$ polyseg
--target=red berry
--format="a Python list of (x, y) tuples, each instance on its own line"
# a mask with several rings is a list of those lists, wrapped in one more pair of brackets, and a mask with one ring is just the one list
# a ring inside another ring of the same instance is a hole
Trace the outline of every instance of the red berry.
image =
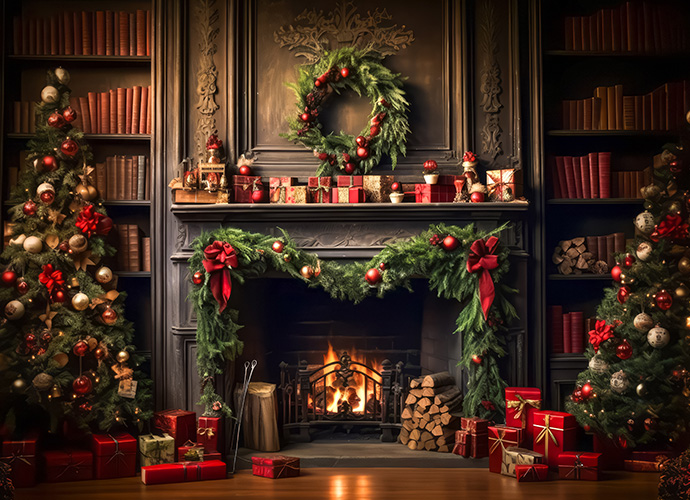
[(375, 125), (370, 127), (370, 136), (373, 137), (377, 136), (380, 132), (380, 127), (377, 125)]
[(431, 172), (435, 171), (438, 167), (437, 162), (433, 160), (428, 160), (424, 162), (423, 167), (425, 171), (429, 171)]
[(303, 122), (307, 122), (311, 121), (312, 118), (311, 114), (304, 112), (306, 113), (301, 114), (300, 118)]
[(365, 147), (367, 143), (367, 142), (366, 138), (362, 136), (358, 136), (355, 140), (356, 144), (360, 147)]
[(386, 268), (386, 264), (383, 262), (382, 261), (379, 265), (379, 269), (381, 270), (385, 270)]
[(349, 76), (350, 72), (349, 68), (345, 67), (340, 70), (340, 74), (341, 74), (343, 78), (347, 78)]
[(485, 197), (484, 193), (477, 191), (476, 191), (471, 194), (470, 198), (471, 202), (476, 203), (480, 203), (484, 201)]
[(344, 162), (349, 162), (351, 159), (350, 155), (348, 153), (344, 153), (342, 154)]
[(323, 83), (320, 79), (316, 79), (314, 83), (314, 86), (318, 88), (320, 88), (323, 84)]
[(24, 204), (23, 209), (23, 213), (28, 216), (32, 216), (36, 214), (36, 210), (37, 208), (36, 204), (33, 200), (29, 200)]
[(621, 282), (622, 269), (619, 265), (615, 265), (611, 270), (611, 275), (614, 281), (619, 282)]
[(328, 154), (326, 153), (319, 153), (318, 155), (318, 159), (321, 161), (326, 161), (328, 158)]
[(192, 279), (192, 280), (195, 285), (199, 285), (203, 283), (204, 279), (204, 274), (200, 271), (198, 271), (193, 274)]

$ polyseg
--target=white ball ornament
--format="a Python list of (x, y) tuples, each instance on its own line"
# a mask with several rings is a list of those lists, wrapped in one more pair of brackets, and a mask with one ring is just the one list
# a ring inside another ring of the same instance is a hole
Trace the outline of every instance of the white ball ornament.
[(621, 394), (625, 392), (629, 388), (630, 384), (628, 377), (624, 371), (620, 370), (612, 375), (610, 382), (611, 389), (616, 393)]
[(669, 344), (670, 338), (670, 332), (666, 329), (658, 325), (648, 331), (647, 338), (648, 342), (651, 346), (655, 348), (660, 349), (664, 347)]
[(638, 259), (642, 261), (646, 261), (650, 258), (652, 251), (652, 245), (647, 242), (643, 242), (638, 245), (636, 251), (636, 255)]
[(649, 212), (645, 211), (637, 215), (634, 222), (635, 227), (643, 234), (648, 235), (653, 231), (655, 225), (654, 222), (654, 216)]
[(41, 93), (41, 97), (42, 101), (48, 104), (56, 104), (59, 100), (60, 94), (57, 88), (51, 85), (48, 85), (42, 89)]
[(605, 372), (609, 369), (609, 366), (599, 354), (595, 354), (590, 360), (588, 365), (590, 370), (596, 373), (601, 374)]
[(35, 236), (29, 236), (24, 240), (23, 245), (24, 250), (30, 253), (37, 254), (41, 252), (43, 248), (43, 243), (41, 239)]
[(6, 304), (5, 309), (5, 316), (10, 320), (16, 320), (20, 319), (24, 316), (25, 312), (25, 308), (22, 302), (16, 300), (12, 300)]
[(55, 75), (59, 83), (63, 85), (67, 85), (70, 83), (71, 77), (69, 72), (65, 69), (61, 67), (59, 67), (55, 69)]
[(646, 313), (640, 313), (634, 318), (633, 323), (634, 327), (639, 331), (643, 332), (647, 332), (654, 325), (652, 317)]
[(20, 234), (14, 238), (10, 239), (9, 244), (13, 246), (23, 246), (23, 244), (26, 239), (26, 235), (24, 234)]

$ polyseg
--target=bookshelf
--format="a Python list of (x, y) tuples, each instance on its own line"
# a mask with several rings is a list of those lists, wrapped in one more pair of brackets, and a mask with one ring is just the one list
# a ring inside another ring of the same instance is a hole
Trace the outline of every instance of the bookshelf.
[[(563, 408), (563, 401), (571, 392), (577, 374), (587, 366), (584, 354), (555, 352), (551, 311), (552, 306), (563, 306), (563, 312), (580, 311), (584, 312), (586, 337), (586, 318), (594, 317), (604, 289), (612, 284), (611, 275), (586, 273), (575, 275), (561, 275), (551, 259), (555, 246), (561, 241), (580, 236), (604, 235), (624, 231), (626, 242), (634, 237), (633, 218), (643, 210), (643, 199), (638, 198), (639, 180), (614, 193), (617, 172), (651, 172), (653, 156), (659, 153), (664, 143), (678, 140), (677, 126), (690, 105), (690, 86), (684, 89), (682, 82), (690, 77), (686, 64), (690, 57), (690, 42), (682, 27), (690, 16), (690, 5), (672, 0), (662, 2), (580, 1), (547, 2), (542, 0), (536, 3), (538, 39), (535, 44), (541, 54), (540, 79), (542, 90), (539, 111), (541, 155), (545, 201), (542, 208), (544, 299), (543, 323), (547, 373), (552, 408)], [(557, 156), (582, 157), (590, 152), (610, 152), (611, 190), (609, 198), (568, 197), (568, 193), (559, 197)], [(595, 113), (598, 88), (608, 88), (622, 85), (613, 106), (607, 106), (608, 113), (613, 109), (619, 122), (602, 124), (601, 105), (599, 114)], [(658, 117), (650, 116), (631, 99), (624, 108), (622, 96), (643, 96), (661, 93), (660, 88), (665, 89), (653, 111)], [(573, 109), (563, 102), (592, 100), (592, 121), (586, 125), (582, 115), (576, 120), (564, 120)], [(638, 15), (645, 9), (659, 9), (659, 15)], [(662, 26), (661, 19), (671, 14), (673, 21)], [(628, 109), (630, 120), (625, 125), (622, 112)]]
[[(89, 92), (101, 94), (117, 88), (151, 87), (151, 97), (156, 89), (153, 15), (157, 4), (150, 0), (124, 0), (119, 2), (72, 0), (57, 2), (46, 0), (25, 0), (21, 2), (3, 0), (1, 4), (3, 29), (1, 66), (3, 75), (0, 91), (2, 98), (2, 122), (0, 126), (0, 155), (3, 167), (0, 171), (0, 198), (3, 209), (0, 218), (3, 225), (8, 221), (10, 170), (20, 164), (21, 152), (34, 134), (27, 132), (16, 132), (14, 103), (18, 101), (37, 101), (45, 81), (46, 70), (61, 66), (70, 72), (72, 97), (87, 97)], [(113, 269), (118, 278), (118, 289), (127, 293), (125, 315), (135, 325), (135, 342), (139, 352), (151, 354), (155, 319), (151, 309), (154, 302), (151, 267), (143, 268), (143, 260), (138, 270), (124, 270), (115, 259), (102, 261)], [(144, 124), (141, 133), (121, 133), (116, 127), (111, 131), (109, 122), (106, 134), (96, 130), (84, 134), (94, 154), (94, 166), (115, 155), (144, 156), (149, 160), (150, 191), (153, 192), (154, 144), (151, 128)], [(154, 236), (161, 222), (153, 216), (154, 194), (146, 199), (110, 199), (101, 201), (115, 224), (137, 226), (140, 239)], [(122, 30), (115, 39), (114, 31), (121, 14), (125, 12), (129, 28), (128, 35), (133, 37), (130, 45), (119, 39)], [(92, 29), (77, 31), (72, 23), (73, 42), (70, 51), (66, 50), (68, 26), (79, 17)], [(29, 26), (35, 38), (29, 51), (28, 37), (17, 35)], [(138, 104), (140, 109), (147, 107), (148, 116), (155, 110), (152, 97), (149, 104)], [(85, 131), (82, 109), (74, 106), (80, 116), (77, 123)], [(114, 229), (109, 236), (110, 242), (119, 248)], [(91, 42), (91, 54), (86, 49), (87, 39)], [(80, 40), (84, 43), (79, 51), (76, 47)], [(155, 258), (155, 253), (150, 251), (150, 262)], [(137, 32), (136, 25), (143, 26), (143, 31)], [(140, 255), (144, 247), (140, 241)], [(43, 26), (43, 32), (34, 26)]]

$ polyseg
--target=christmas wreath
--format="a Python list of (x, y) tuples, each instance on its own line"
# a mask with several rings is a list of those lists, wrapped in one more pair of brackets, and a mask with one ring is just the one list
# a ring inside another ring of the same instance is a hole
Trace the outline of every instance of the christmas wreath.
[[(281, 135), (312, 150), (321, 162), (316, 175), (330, 175), (341, 173), (349, 175), (369, 173), (381, 160), (382, 156), (387, 154), (391, 159), (393, 170), (396, 166), (398, 155), (406, 155), (406, 136), (410, 132), (407, 117), (408, 103), (402, 89), (402, 78), (382, 65), (382, 57), (374, 52), (348, 47), (325, 53), (316, 63), (299, 66), (298, 82), (287, 84), (295, 91), (297, 98), (297, 116), (289, 119), (290, 132)], [(370, 122), (357, 137), (342, 133), (324, 135), (318, 119), (321, 109), (334, 94), (338, 94), (347, 89), (351, 89), (359, 95), (366, 95), (372, 102)]]

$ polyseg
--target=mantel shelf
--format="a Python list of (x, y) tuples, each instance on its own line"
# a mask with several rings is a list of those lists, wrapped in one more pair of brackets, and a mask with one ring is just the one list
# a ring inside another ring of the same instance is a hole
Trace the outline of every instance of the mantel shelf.
[(255, 221), (259, 220), (282, 221), (356, 221), (389, 220), (393, 221), (424, 220), (445, 220), (457, 217), (485, 219), (500, 219), (504, 214), (517, 213), (527, 213), (530, 204), (526, 202), (489, 202), (480, 204), (466, 203), (404, 203), (400, 204), (384, 203), (340, 204), (245, 204), (241, 203), (225, 204), (172, 204), (171, 212), (182, 221)]

